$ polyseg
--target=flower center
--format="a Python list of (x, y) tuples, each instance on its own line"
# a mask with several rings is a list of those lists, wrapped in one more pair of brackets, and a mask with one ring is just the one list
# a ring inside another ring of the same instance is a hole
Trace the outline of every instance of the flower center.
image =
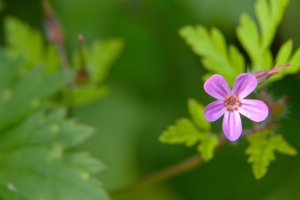
[(231, 96), (228, 94), (227, 94), (224, 101), (224, 106), (226, 107), (227, 111), (237, 111), (239, 107), (241, 107), (242, 104), (241, 103), (237, 95), (236, 94), (232, 96)]

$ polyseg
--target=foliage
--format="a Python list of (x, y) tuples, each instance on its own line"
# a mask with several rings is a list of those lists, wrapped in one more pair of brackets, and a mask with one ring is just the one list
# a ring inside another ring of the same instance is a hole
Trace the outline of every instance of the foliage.
[[(93, 42), (92, 45), (86, 48), (83, 55), (86, 62), (86, 66), (81, 66), (78, 57), (78, 52), (74, 53), (72, 67), (69, 73), (74, 75), (73, 86), (73, 92), (72, 105), (77, 106), (83, 105), (99, 99), (107, 94), (108, 89), (104, 82), (108, 74), (108, 72), (113, 62), (119, 54), (124, 45), (122, 39), (116, 39), (102, 40), (98, 39)], [(26, 60), (27, 65), (24, 71), (34, 67), (38, 64), (42, 64), (45, 65), (45, 70), (50, 73), (53, 72), (61, 71), (59, 54), (57, 49), (54, 44), (45, 44), (43, 36), (41, 32), (32, 28), (27, 24), (13, 17), (7, 17), (4, 22), (5, 26), (5, 40), (7, 44), (7, 49), (11, 57), (22, 57)], [(77, 81), (79, 71), (83, 67), (87, 72), (87, 81), (83, 83)]]
[[(259, 27), (258, 27), (253, 19), (246, 13), (241, 14), (239, 25), (236, 30), (237, 36), (240, 42), (248, 54), (251, 61), (251, 69), (255, 71), (260, 70), (266, 70), (271, 68), (280, 66), (290, 61), (291, 65), (292, 66), (282, 70), (271, 78), (269, 81), (274, 81), (280, 79), (286, 74), (290, 74), (297, 73), (300, 68), (300, 49), (297, 49), (295, 53), (292, 56), (292, 41), (289, 40), (281, 46), (276, 56), (274, 62), (270, 49), (269, 49), (277, 28), (283, 16), (284, 11), (288, 3), (288, 0), (269, 0), (257, 0), (255, 7), (255, 12)], [(203, 26), (199, 25), (194, 27), (188, 26), (181, 28), (180, 34), (186, 41), (197, 55), (201, 56), (203, 66), (210, 72), (204, 77), (205, 81), (213, 72), (222, 75), (232, 86), (236, 76), (245, 70), (245, 60), (237, 48), (233, 45), (226, 46), (225, 40), (221, 32), (213, 27), (210, 34)]]
[(202, 57), (202, 62), (204, 66), (210, 73), (206, 75), (204, 79), (207, 79), (212, 73), (216, 73), (221, 74), (232, 86), (236, 76), (244, 71), (245, 66), (245, 62), (243, 56), (239, 51), (236, 46), (232, 45), (227, 46), (223, 35), (218, 29), (214, 28), (209, 33), (205, 27), (199, 25), (195, 27), (188, 26), (181, 28), (179, 34), (186, 40), (187, 44), (191, 46), (194, 52), (198, 55)]
[(278, 134), (272, 135), (270, 135), (269, 131), (266, 131), (262, 133), (258, 132), (253, 134), (249, 136), (248, 137), (247, 139), (250, 144), (251, 145), (247, 148), (245, 153), (249, 155), (248, 162), (252, 163), (252, 167), (255, 178), (258, 179), (262, 178), (266, 173), (269, 165), (271, 161), (275, 160), (275, 151), (284, 154), (293, 156), (297, 154), (297, 151), (289, 144), (284, 140), (282, 135)]
[(86, 126), (77, 124), (72, 120), (64, 120), (65, 110), (58, 110), (49, 113), (45, 117), (43, 110), (36, 113), (14, 128), (1, 132), (1, 145), (0, 149), (1, 155), (0, 174), (1, 196), (6, 199), (108, 199), (107, 195), (102, 188), (101, 183), (91, 176), (95, 173), (103, 169), (103, 164), (86, 154), (69, 151), (71, 148), (75, 147), (91, 135), (92, 129)]
[[(85, 48), (83, 53), (85, 58), (85, 65), (89, 78), (88, 76), (89, 81), (85, 84), (78, 84), (74, 89), (74, 105), (83, 105), (101, 98), (102, 97), (107, 94), (108, 90), (107, 86), (103, 84), (106, 78), (107, 78), (108, 72), (113, 62), (119, 54), (124, 45), (122, 40), (118, 39), (100, 40), (98, 39), (92, 43), (92, 45)], [(80, 57), (78, 53), (75, 53), (74, 58), (74, 64), (76, 69), (80, 71)]]
[(8, 199), (109, 199), (101, 185), (92, 175), (97, 172), (103, 169), (103, 165), (97, 160), (84, 153), (76, 152), (71, 150), (85, 140), (91, 135), (92, 129), (86, 126), (78, 124), (71, 120), (64, 119), (66, 113), (63, 108), (53, 112), (47, 100), (67, 82), (68, 78), (64, 73), (58, 72), (46, 74), (41, 66), (34, 67), (27, 72), (20, 74), (26, 63), (21, 59), (14, 59), (8, 58), (3, 51), (0, 55), (2, 63), (0, 70), (0, 140), (0, 190), (1, 198)]
[[(288, 3), (288, 0), (257, 0), (255, 4), (255, 13), (258, 23), (258, 27), (254, 21), (246, 12), (241, 15), (239, 24), (236, 30), (237, 35), (240, 42), (248, 54), (251, 61), (251, 69), (255, 71), (258, 70), (269, 70), (272, 66), (272, 55), (269, 49), (277, 28), (283, 16), (284, 11)], [(227, 46), (224, 38), (221, 32), (217, 28), (212, 28), (210, 32), (203, 26), (199, 25), (194, 27), (190, 26), (186, 26), (180, 29), (179, 33), (196, 54), (200, 56), (203, 66), (208, 70), (208, 74), (205, 75), (204, 80), (208, 78), (213, 72), (222, 75), (232, 86), (236, 76), (245, 70), (245, 59), (239, 51), (234, 45)], [(290, 155), (294, 155), (296, 151), (284, 141), (281, 135), (268, 136), (268, 132), (264, 134), (254, 134), (248, 138), (251, 144), (245, 153), (250, 154), (249, 162), (253, 162), (253, 171), (256, 178), (259, 179), (267, 172), (267, 168), (270, 162), (275, 159), (274, 150)], [(297, 73), (300, 67), (300, 48), (292, 56), (292, 40), (288, 40), (280, 48), (275, 58), (275, 68), (290, 61), (291, 67), (281, 70), (267, 81), (274, 81), (280, 79), (287, 73)], [(175, 126), (171, 126), (164, 134), (170, 138), (164, 138), (171, 143), (180, 142), (191, 142), (189, 144), (193, 144), (197, 139), (195, 129), (192, 129), (193, 126), (185, 120), (183, 121), (178, 121)], [(179, 140), (179, 135), (182, 136), (185, 128), (189, 134), (185, 136), (184, 140)]]
[(213, 153), (215, 148), (219, 143), (218, 137), (210, 134), (210, 123), (206, 121), (202, 114), (204, 111), (204, 107), (194, 99), (190, 99), (188, 102), (189, 111), (192, 118), (191, 120), (187, 118), (183, 118), (178, 120), (174, 125), (172, 125), (160, 135), (159, 140), (162, 142), (172, 144), (178, 144), (182, 143), (189, 147), (194, 145), (199, 142), (197, 149), (202, 156), (207, 161), (213, 158), (214, 154)]

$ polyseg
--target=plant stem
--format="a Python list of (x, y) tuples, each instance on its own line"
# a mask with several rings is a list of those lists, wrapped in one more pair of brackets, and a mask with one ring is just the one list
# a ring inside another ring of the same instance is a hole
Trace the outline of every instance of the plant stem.
[[(174, 165), (170, 166), (158, 171), (151, 174), (145, 177), (128, 184), (122, 187), (113, 190), (109, 192), (110, 196), (113, 197), (117, 196), (122, 194), (139, 188), (166, 180), (175, 176), (191, 170), (198, 166), (199, 166), (205, 162), (205, 161), (202, 156), (203, 155), (197, 154), (185, 160)], [(216, 147), (214, 151), (215, 152), (221, 148), (228, 140), (226, 138), (223, 133), (218, 135), (219, 140), (219, 144)], [(256, 131), (255, 129), (245, 129), (242, 133), (241, 137), (246, 137)]]
[[(113, 197), (119, 195), (123, 193), (128, 192), (134, 189), (140, 188), (140, 187), (163, 181), (172, 177), (183, 173), (191, 170), (198, 166), (199, 166), (205, 162), (204, 158), (199, 154), (197, 154), (181, 162), (171, 166), (165, 168), (136, 181), (117, 189), (111, 191), (110, 194)], [(226, 143), (226, 139), (224, 135), (225, 134), (220, 134), (219, 137), (219, 145), (215, 148), (215, 152), (217, 150)]]

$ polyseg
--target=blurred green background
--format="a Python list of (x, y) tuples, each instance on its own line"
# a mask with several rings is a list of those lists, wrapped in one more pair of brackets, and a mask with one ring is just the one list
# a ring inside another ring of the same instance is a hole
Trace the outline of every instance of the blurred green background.
[[(205, 105), (211, 101), (210, 97), (204, 93), (201, 77), (205, 72), (197, 57), (179, 36), (178, 29), (183, 26), (201, 24), (208, 28), (217, 27), (223, 32), (228, 43), (234, 43), (239, 47), (235, 33), (240, 14), (246, 12), (253, 16), (254, 0), (90, 0), (52, 0), (53, 5), (67, 38), (66, 46), (71, 55), (77, 48), (77, 34), (84, 34), (87, 45), (97, 38), (119, 37), (125, 41), (125, 47), (114, 64), (107, 81), (111, 91), (105, 98), (88, 106), (78, 108), (74, 111), (78, 121), (88, 124), (96, 128), (96, 134), (82, 146), (78, 147), (101, 159), (108, 168), (98, 176), (108, 190), (117, 188), (157, 170), (181, 161), (197, 153), (195, 149), (178, 145), (166, 145), (158, 142), (158, 135), (180, 117), (188, 117), (187, 108), (187, 101), (191, 96)], [(277, 160), (272, 163), (266, 176), (259, 181), (255, 180), (244, 152), (247, 146), (245, 138), (236, 143), (227, 145), (217, 153), (215, 159), (193, 170), (164, 182), (121, 195), (113, 199), (154, 200), (243, 199), (269, 199), (300, 199), (300, 160), (298, 156), (290, 157), (277, 154)], [(300, 151), (300, 129), (298, 125), (300, 117), (299, 105), (300, 91), (300, 78), (298, 74), (283, 79), (269, 86), (268, 90), (276, 98), (286, 95), (290, 96), (289, 111), (283, 120), (280, 131), (291, 145)], [(1, 22), (3, 26), (3, 18), (8, 15), (16, 16), (37, 29), (43, 29), (43, 18), (40, 0), (6, 0), (4, 9), (1, 13)], [(289, 38), (293, 39), (295, 48), (300, 46), (299, 28), (300, 10), (300, 0), (290, 0), (289, 4), (272, 46), (272, 51), (276, 53), (280, 45)], [(215, 131), (221, 131), (221, 124), (220, 120), (212, 126)], [(0, 40), (3, 41), (3, 33)]]

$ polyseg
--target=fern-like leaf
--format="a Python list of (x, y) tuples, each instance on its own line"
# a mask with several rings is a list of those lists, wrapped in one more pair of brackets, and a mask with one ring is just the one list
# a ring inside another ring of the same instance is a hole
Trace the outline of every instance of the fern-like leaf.
[(187, 44), (190, 45), (194, 52), (202, 58), (201, 60), (205, 68), (210, 71), (221, 75), (232, 85), (237, 75), (244, 71), (245, 67), (244, 59), (242, 55), (234, 45), (230, 45), (228, 49), (224, 38), (222, 34), (218, 29), (214, 28), (210, 32), (204, 27), (199, 25), (195, 27), (188, 26), (181, 28), (179, 32), (181, 36), (185, 39)]
[(103, 189), (101, 183), (90, 175), (103, 169), (103, 164), (86, 154), (78, 153), (72, 153), (71, 149), (79, 144), (91, 135), (93, 130), (86, 126), (78, 124), (71, 120), (64, 120), (65, 110), (59, 110), (46, 115), (42, 111), (30, 117), (22, 123), (14, 128), (7, 131), (2, 132), (0, 136), (0, 153), (1, 157), (0, 168), (0, 196), (6, 199), (79, 199), (87, 199), (94, 200), (98, 199), (105, 200), (109, 198)]
[(278, 134), (274, 135), (270, 135), (268, 131), (261, 133), (255, 133), (249, 136), (248, 137), (247, 139), (250, 144), (251, 145), (247, 148), (245, 153), (249, 155), (248, 162), (252, 163), (252, 167), (255, 178), (258, 179), (262, 178), (267, 172), (268, 167), (271, 161), (275, 160), (275, 151), (289, 155), (296, 155), (297, 151), (289, 144), (283, 139), (282, 135)]

